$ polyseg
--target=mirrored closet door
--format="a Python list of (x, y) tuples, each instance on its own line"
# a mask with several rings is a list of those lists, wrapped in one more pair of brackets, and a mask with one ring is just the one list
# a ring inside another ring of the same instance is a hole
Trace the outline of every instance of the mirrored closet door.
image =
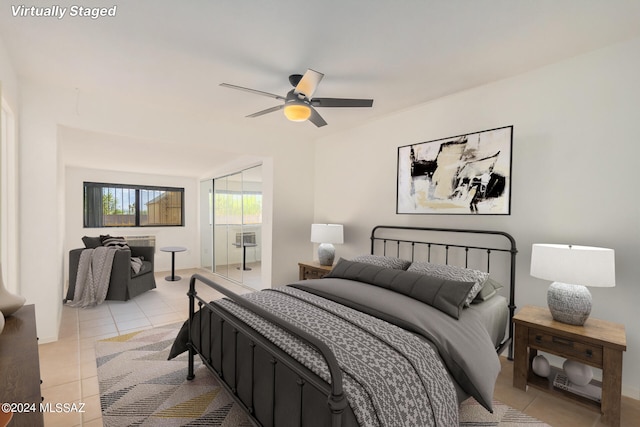
[[(260, 284), (261, 263), (262, 199), (262, 186), (261, 165), (240, 172), (200, 183), (202, 193), (212, 194), (211, 201), (208, 197), (201, 199), (208, 213), (207, 217), (211, 217), (210, 236), (202, 236), (202, 268), (210, 268), (215, 273), (234, 281), (258, 288)], [(207, 253), (207, 249), (212, 249), (212, 257)], [(203, 227), (206, 233), (210, 230)]]

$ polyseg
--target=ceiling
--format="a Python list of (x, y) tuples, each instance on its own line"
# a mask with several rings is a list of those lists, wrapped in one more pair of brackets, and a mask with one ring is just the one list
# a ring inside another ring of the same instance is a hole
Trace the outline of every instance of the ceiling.
[[(185, 115), (196, 115), (221, 124), (235, 124), (258, 134), (266, 132), (292, 132), (313, 140), (437, 98), (514, 75), (640, 35), (640, 0), (416, 0), (394, 1), (350, 0), (298, 1), (288, 0), (237, 0), (197, 1), (141, 0), (106, 3), (117, 4), (116, 17), (93, 19), (66, 16), (62, 19), (35, 17), (13, 17), (12, 8), (18, 2), (0, 0), (0, 33), (19, 78), (69, 88), (95, 96), (119, 97), (133, 103), (163, 105)], [(255, 118), (243, 117), (276, 104), (280, 101), (218, 86), (225, 82), (282, 95), (289, 91), (288, 74), (303, 73), (308, 67), (326, 74), (314, 96), (333, 97), (374, 98), (373, 109), (318, 109), (329, 125), (318, 129), (310, 123), (290, 123), (278, 112)], [(51, 7), (52, 2), (37, 0), (28, 5)], [(54, 4), (66, 7), (79, 2), (58, 1)], [(176, 155), (168, 148), (169, 157)]]

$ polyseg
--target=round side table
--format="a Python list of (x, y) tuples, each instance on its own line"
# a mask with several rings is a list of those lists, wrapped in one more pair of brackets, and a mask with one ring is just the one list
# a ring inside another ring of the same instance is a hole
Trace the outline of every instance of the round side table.
[(171, 270), (171, 276), (164, 277), (166, 281), (177, 281), (181, 280), (181, 277), (175, 275), (175, 252), (183, 252), (187, 250), (187, 248), (179, 246), (168, 246), (160, 248), (161, 251), (166, 252), (171, 252), (172, 257)]

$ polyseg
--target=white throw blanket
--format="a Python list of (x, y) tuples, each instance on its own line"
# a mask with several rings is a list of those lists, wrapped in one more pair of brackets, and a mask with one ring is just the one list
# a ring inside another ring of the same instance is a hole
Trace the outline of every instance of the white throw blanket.
[(112, 247), (98, 247), (94, 249), (84, 249), (81, 254), (79, 262), (73, 301), (68, 304), (73, 307), (91, 307), (104, 302), (108, 291), (113, 261), (117, 249)]

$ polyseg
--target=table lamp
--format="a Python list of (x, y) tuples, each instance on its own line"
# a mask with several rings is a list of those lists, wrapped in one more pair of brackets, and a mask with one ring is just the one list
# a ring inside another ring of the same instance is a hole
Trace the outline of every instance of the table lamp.
[(586, 286), (597, 287), (615, 287), (615, 273), (614, 250), (605, 248), (557, 244), (533, 244), (531, 259), (531, 276), (554, 281), (549, 287), (547, 294), (547, 303), (553, 318), (558, 321), (573, 325), (583, 325), (589, 316), (592, 305), (592, 297)]
[(318, 250), (318, 256), (320, 264), (326, 266), (333, 265), (335, 254), (335, 248), (333, 244), (343, 244), (343, 226), (339, 224), (312, 224), (311, 233), (311, 241), (315, 243), (320, 243)]

